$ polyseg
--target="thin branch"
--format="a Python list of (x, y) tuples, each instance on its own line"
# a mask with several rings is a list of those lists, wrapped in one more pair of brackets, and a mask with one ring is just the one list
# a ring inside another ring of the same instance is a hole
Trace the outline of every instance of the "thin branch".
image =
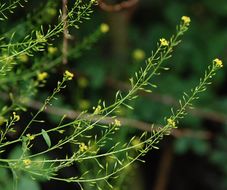
[[(101, 118), (102, 118), (102, 115), (91, 116), (91, 114), (87, 113), (81, 115), (81, 111), (76, 111), (60, 107), (58, 107), (51, 105), (53, 106), (47, 106), (44, 112), (47, 113), (58, 116), (62, 116), (64, 115), (69, 119), (75, 119), (79, 117), (82, 119), (87, 119), (91, 121), (95, 122)], [(189, 129), (175, 129), (171, 131), (171, 135), (177, 138), (185, 136), (197, 138), (202, 139), (209, 139), (213, 138), (213, 134), (211, 132), (203, 130), (194, 132), (193, 130)], [(155, 124), (153, 128), (151, 128), (152, 124), (137, 120), (121, 117), (117, 117), (117, 118), (121, 123), (124, 126), (126, 126), (138, 129), (144, 131), (149, 131), (157, 129), (161, 127), (163, 127), (157, 124)], [(24, 102), (24, 105), (31, 108), (39, 110), (43, 105), (43, 103), (35, 100), (29, 99), (28, 100)], [(102, 119), (98, 122), (101, 124), (106, 124), (106, 125), (114, 123), (114, 119), (110, 117), (105, 117), (105, 119)], [(3, 100), (7, 100), (9, 99), (8, 95), (4, 93), (0, 93), (0, 98)], [(218, 116), (218, 113), (214, 113), (217, 114)]]
[(68, 46), (68, 39), (69, 33), (68, 28), (67, 13), (67, 8), (68, 0), (62, 0), (62, 19), (64, 23), (63, 28), (64, 26), (63, 36), (63, 40), (62, 55), (63, 59), (62, 57), (63, 61), (62, 59), (63, 64), (67, 64), (68, 60), (67, 58)]
[[(95, 122), (101, 118), (102, 118), (102, 115), (91, 116), (91, 114), (87, 113), (81, 115), (81, 111), (74, 111), (69, 109), (61, 108), (63, 107), (48, 106), (45, 110), (46, 113), (50, 113), (50, 114), (59, 116), (66, 115), (66, 117), (70, 119), (74, 119), (78, 118), (90, 120), (90, 121)], [(157, 124), (156, 123), (152, 129), (152, 124), (137, 120), (121, 117), (117, 117), (117, 119), (121, 122), (122, 126), (126, 126), (138, 129), (144, 131), (158, 130), (161, 126)], [(213, 137), (212, 133), (207, 131), (198, 131), (194, 132), (193, 130), (187, 129), (176, 129), (172, 130), (171, 135), (177, 138), (184, 136), (187, 136), (202, 139), (209, 139)], [(40, 102), (33, 100), (28, 100), (30, 101), (26, 101), (25, 105), (27, 106), (38, 110), (43, 104)], [(114, 119), (110, 117), (105, 117), (105, 119), (102, 119), (98, 122), (101, 124), (106, 124), (106, 125), (114, 123)]]
[(98, 3), (101, 9), (105, 10), (103, 11), (112, 12), (116, 12), (120, 11), (124, 9), (128, 9), (136, 5), (139, 1), (140, 0), (130, 0), (124, 1), (120, 3), (114, 4), (109, 4), (104, 0), (98, 0)]
[(169, 181), (171, 168), (173, 160), (173, 147), (172, 142), (168, 142), (164, 148), (159, 164), (157, 171), (157, 176), (154, 187), (152, 188), (155, 190), (163, 190), (167, 189), (167, 186)]

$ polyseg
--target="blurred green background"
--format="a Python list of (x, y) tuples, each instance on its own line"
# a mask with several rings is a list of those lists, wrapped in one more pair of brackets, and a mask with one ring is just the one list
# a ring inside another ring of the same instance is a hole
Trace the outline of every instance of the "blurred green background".
[[(114, 93), (119, 89), (123, 91), (128, 89), (128, 79), (144, 62), (145, 58), (150, 56), (152, 50), (155, 50), (157, 41), (163, 37), (167, 39), (175, 32), (175, 26), (179, 23), (181, 16), (186, 15), (190, 17), (192, 21), (189, 30), (183, 38), (183, 42), (175, 50), (172, 58), (165, 64), (171, 69), (152, 80), (159, 87), (151, 94), (141, 94), (140, 98), (132, 103), (133, 111), (122, 109), (120, 116), (129, 119), (133, 119), (150, 124), (162, 124), (164, 117), (170, 115), (170, 108), (175, 105), (184, 91), (189, 92), (191, 88), (197, 84), (204, 71), (214, 58), (218, 57), (224, 61), (224, 67), (217, 75), (213, 83), (196, 103), (195, 109), (189, 112), (188, 116), (179, 123), (179, 130), (173, 132), (172, 136), (163, 140), (160, 144), (160, 150), (152, 151), (143, 158), (147, 163), (137, 163), (125, 179), (125, 186), (121, 189), (144, 190), (204, 190), (227, 190), (227, 184), (227, 73), (226, 65), (227, 59), (227, 0), (184, 0), (140, 0), (134, 6), (114, 12), (109, 12), (96, 5), (91, 19), (80, 25), (80, 30), (73, 29), (69, 31), (72, 37), (69, 41), (69, 48), (75, 48), (80, 41), (98, 28), (101, 23), (107, 23), (110, 27), (110, 31), (88, 50), (84, 51), (78, 58), (69, 57), (67, 66), (59, 66), (53, 73), (60, 72), (64, 67), (69, 68), (76, 73), (76, 79), (69, 86), (54, 105), (59, 107), (81, 111), (87, 109), (91, 111), (99, 99), (111, 103), (114, 97)], [(23, 10), (19, 9), (10, 18), (10, 22), (5, 25), (6, 29), (21, 22), (21, 18), (28, 13), (32, 16), (36, 11), (44, 8), (47, 1), (30, 0)], [(32, 24), (36, 27), (41, 23), (55, 22), (52, 12), (61, 7), (61, 1), (48, 1), (50, 4), (48, 9), (38, 16)], [(50, 76), (45, 87), (41, 89), (39, 96), (45, 97), (53, 88), (56, 83), (56, 76)], [(140, 132), (129, 126), (120, 132), (120, 141), (127, 141), (127, 134)], [(53, 182), (43, 182), (39, 188), (34, 185), (36, 189), (51, 189), (64, 184), (57, 184)], [(62, 41), (61, 37), (53, 43), (58, 49), (58, 54), (61, 54)], [(56, 122), (56, 116), (50, 115), (46, 118), (51, 122)], [(18, 30), (17, 35), (26, 35), (26, 28)], [(111, 0), (105, 2), (111, 4), (117, 4), (124, 1)], [(4, 177), (0, 177), (0, 181), (5, 181)], [(71, 185), (68, 189), (75, 189)]]

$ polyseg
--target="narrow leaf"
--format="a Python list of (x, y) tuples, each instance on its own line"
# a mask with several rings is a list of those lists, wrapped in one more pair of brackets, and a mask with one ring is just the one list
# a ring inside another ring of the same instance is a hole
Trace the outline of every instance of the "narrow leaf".
[(43, 129), (42, 130), (42, 135), (45, 141), (49, 148), (51, 147), (51, 141), (49, 136), (47, 132)]

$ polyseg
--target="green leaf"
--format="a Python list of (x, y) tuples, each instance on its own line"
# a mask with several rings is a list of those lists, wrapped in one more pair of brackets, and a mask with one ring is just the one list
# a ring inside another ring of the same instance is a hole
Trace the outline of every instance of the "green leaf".
[(30, 189), (35, 190), (40, 190), (40, 188), (37, 181), (32, 180), (32, 179), (25, 176), (22, 176), (19, 182), (18, 186), (18, 190)]
[(42, 130), (42, 135), (45, 141), (49, 148), (51, 147), (51, 141), (49, 136), (47, 132), (43, 129)]
[(19, 146), (17, 146), (13, 148), (10, 152), (8, 158), (11, 159), (17, 159), (21, 157), (23, 153), (22, 148)]

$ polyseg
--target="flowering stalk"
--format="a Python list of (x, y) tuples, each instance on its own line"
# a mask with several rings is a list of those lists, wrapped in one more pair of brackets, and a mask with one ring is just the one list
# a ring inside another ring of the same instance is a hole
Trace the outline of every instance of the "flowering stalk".
[(67, 69), (64, 74), (64, 76), (61, 82), (58, 82), (57, 86), (54, 90), (51, 96), (48, 97), (45, 101), (43, 105), (40, 109), (33, 117), (27, 125), (21, 134), (19, 139), (23, 137), (23, 136), (26, 132), (27, 130), (36, 119), (40, 113), (44, 111), (49, 104), (50, 106), (50, 102), (55, 98), (56, 94), (60, 92), (61, 90), (61, 89), (65, 88), (65, 82), (73, 79), (74, 75), (70, 72)]
[(203, 78), (201, 78), (199, 83), (195, 88), (191, 89), (191, 94), (184, 93), (182, 97), (183, 98), (179, 100), (179, 104), (180, 106), (175, 112), (173, 108), (171, 108), (172, 115), (166, 119), (165, 120), (166, 124), (164, 127), (160, 128), (157, 130), (153, 130), (153, 134), (151, 138), (146, 141), (149, 145), (149, 149), (156, 148), (156, 144), (162, 139), (164, 135), (169, 135), (171, 132), (171, 130), (177, 128), (177, 123), (179, 123), (179, 120), (184, 118), (187, 114), (187, 108), (194, 108), (191, 106), (193, 106), (192, 102), (195, 100), (199, 99), (198, 95), (206, 90), (207, 86), (211, 84), (212, 77), (213, 78), (216, 74), (216, 73), (219, 69), (223, 67), (223, 62), (219, 59), (217, 58), (213, 60), (212, 64), (208, 66), (208, 70), (204, 74)]

